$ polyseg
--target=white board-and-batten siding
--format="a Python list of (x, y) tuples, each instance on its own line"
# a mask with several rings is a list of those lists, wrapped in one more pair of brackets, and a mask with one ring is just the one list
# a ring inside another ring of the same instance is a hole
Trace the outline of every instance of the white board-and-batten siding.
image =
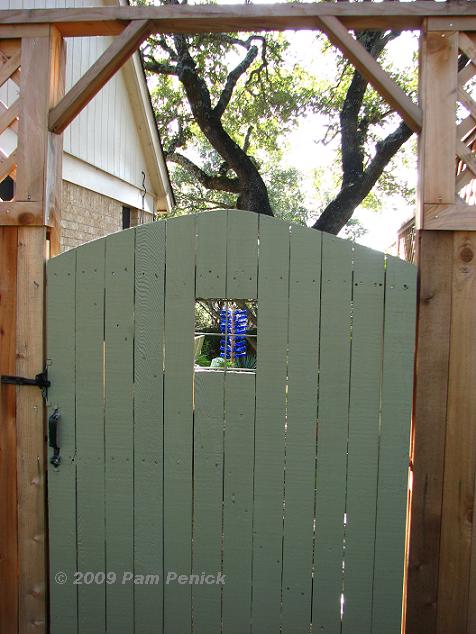
[[(157, 159), (156, 154), (161, 152), (157, 139), (155, 145), (147, 128), (147, 116), (143, 102), (148, 97), (144, 92), (140, 93), (140, 80), (137, 76), (141, 71), (138, 60), (131, 59), (106, 85), (67, 128), (64, 133), (64, 149), (65, 153), (63, 175), (66, 180), (117, 199), (130, 206), (141, 208), (143, 203), (146, 210), (167, 209), (166, 193), (169, 188), (163, 156)], [(111, 37), (92, 37), (88, 38), (67, 38), (66, 90), (75, 84), (111, 43)], [(111, 4), (110, 2), (75, 0), (0, 0), (0, 9), (61, 8)], [(0, 88), (0, 99), (9, 106), (15, 100), (17, 93), (15, 85), (10, 81)], [(8, 134), (0, 137), (4, 146), (8, 145)]]

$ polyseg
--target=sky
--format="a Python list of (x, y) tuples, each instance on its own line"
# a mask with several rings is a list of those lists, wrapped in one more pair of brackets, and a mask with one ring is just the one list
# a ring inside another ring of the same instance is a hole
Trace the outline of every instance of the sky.
[[(323, 169), (324, 173), (332, 177), (336, 159), (335, 150), (317, 143), (324, 135), (324, 118), (317, 115), (307, 115), (290, 135), (287, 140), (286, 162), (288, 166), (298, 168), (304, 177), (306, 194), (308, 198), (308, 205), (312, 210), (316, 196), (313, 190), (313, 173), (316, 168)], [(357, 209), (353, 217), (358, 219), (366, 230), (366, 234), (356, 241), (375, 249), (386, 251), (395, 243), (399, 227), (414, 214), (414, 207), (409, 205), (399, 196), (385, 198), (382, 211), (377, 212), (362, 208)], [(307, 31), (290, 32), (286, 33), (292, 43), (295, 59), (311, 70), (314, 66), (321, 74), (326, 72), (326, 64), (319, 63), (321, 54), (315, 40), (315, 32)], [(410, 33), (404, 33), (387, 47), (390, 62), (395, 70), (402, 69), (410, 65), (417, 48), (417, 39)], [(406, 185), (416, 185), (416, 156), (413, 164), (410, 168), (401, 167), (399, 175)], [(235, 4), (237, 0), (218, 0), (218, 4)], [(253, 4), (267, 4), (273, 0), (253, 0)]]

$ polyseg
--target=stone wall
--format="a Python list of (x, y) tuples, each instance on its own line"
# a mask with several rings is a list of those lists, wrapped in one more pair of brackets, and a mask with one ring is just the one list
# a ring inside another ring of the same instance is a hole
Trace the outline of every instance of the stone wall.
[[(63, 180), (62, 213), (61, 252), (66, 251), (87, 242), (118, 231), (122, 229), (122, 203), (69, 182)], [(140, 222), (146, 222), (152, 220), (152, 215), (131, 208), (131, 226), (135, 226)]]

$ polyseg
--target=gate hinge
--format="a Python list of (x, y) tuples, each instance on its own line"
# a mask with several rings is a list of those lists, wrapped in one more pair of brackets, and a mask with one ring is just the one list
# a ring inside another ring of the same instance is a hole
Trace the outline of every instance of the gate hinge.
[(51, 384), (48, 378), (48, 372), (46, 367), (44, 371), (36, 375), (34, 379), (19, 376), (7, 375), (1, 375), (1, 383), (5, 384), (21, 386), (25, 385), (28, 386), (35, 386), (39, 387), (42, 391), (44, 398), (46, 398), (47, 394), (47, 390)]

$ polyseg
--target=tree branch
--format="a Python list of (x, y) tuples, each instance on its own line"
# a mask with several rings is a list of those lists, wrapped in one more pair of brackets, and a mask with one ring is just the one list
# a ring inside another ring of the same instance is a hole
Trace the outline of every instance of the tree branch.
[(176, 152), (167, 155), (167, 160), (178, 164), (189, 172), (205, 187), (210, 190), (221, 191), (238, 194), (240, 191), (240, 184), (238, 178), (231, 178), (224, 176), (209, 175), (184, 155)]
[(172, 75), (178, 75), (178, 71), (176, 66), (170, 64), (160, 63), (148, 56), (144, 56), (143, 60), (145, 69), (151, 72), (159, 74)]
[(351, 183), (342, 186), (340, 191), (334, 200), (328, 204), (324, 211), (314, 224), (314, 228), (331, 233), (336, 234), (343, 228), (352, 216), (355, 209), (369, 193), (383, 172), (388, 163), (395, 155), (403, 144), (412, 136), (413, 131), (402, 121), (397, 129), (383, 140), (377, 144), (375, 155), (359, 179)]
[(215, 107), (214, 108), (214, 112), (217, 117), (221, 118), (232, 97), (233, 91), (240, 77), (246, 72), (258, 55), (258, 49), (256, 46), (252, 46), (245, 57), (229, 74), (226, 81), (225, 86)]

